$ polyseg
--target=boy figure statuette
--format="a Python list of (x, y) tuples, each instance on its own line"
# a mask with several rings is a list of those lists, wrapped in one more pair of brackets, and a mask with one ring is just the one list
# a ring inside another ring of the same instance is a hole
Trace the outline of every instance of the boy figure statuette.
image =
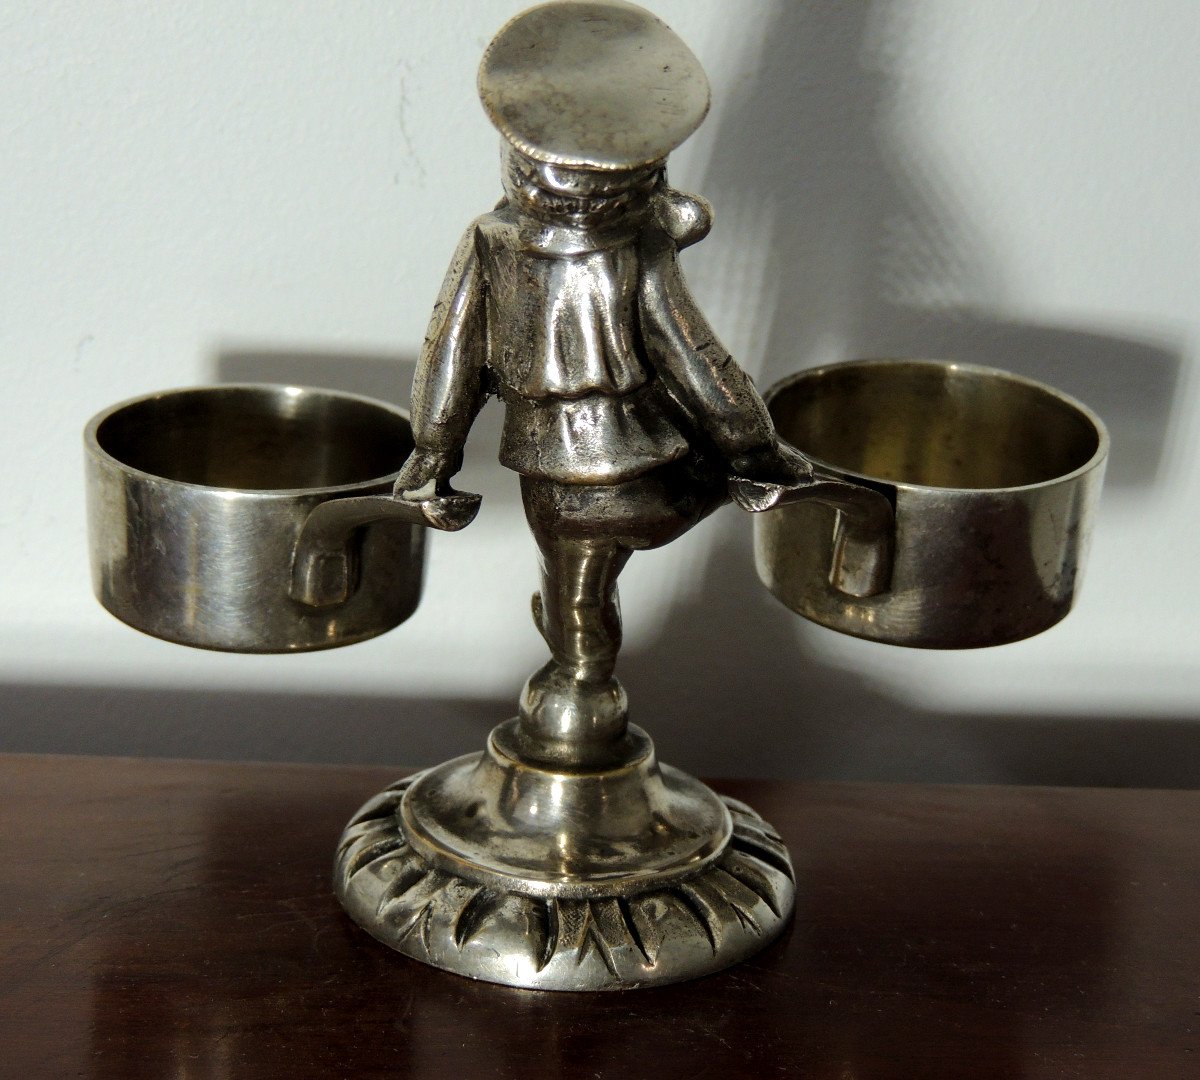
[[(626, 697), (614, 673), (621, 637), (616, 580), (633, 553), (671, 542), (732, 496), (752, 511), (804, 496), (834, 502), (854, 522), (854, 491), (815, 475), (807, 460), (778, 440), (762, 399), (702, 316), (683, 279), (677, 253), (707, 235), (712, 217), (706, 202), (668, 186), (666, 155), (696, 129), (708, 109), (708, 83), (696, 58), (663, 22), (629, 3), (548, 3), (516, 17), (499, 32), (484, 56), (478, 80), (484, 108), (501, 133), (503, 200), (466, 229), (437, 300), (415, 378), (411, 411), (416, 448), (398, 475), (396, 497), (428, 504), (457, 497), (451, 486), (472, 421), (491, 394), (506, 407), (499, 460), (520, 476), (522, 500), (540, 558), (540, 586), (531, 606), (551, 659), (526, 682), (516, 717), (493, 730), (487, 750), (428, 770), (370, 802), (346, 831), (335, 877), (340, 896), (352, 917), (387, 944), (428, 963), (489, 981), (550, 989), (605, 989), (679, 980), (718, 969), (758, 951), (785, 925), (793, 904), (792, 866), (777, 834), (753, 812), (656, 760), (650, 738), (628, 722)], [(869, 551), (846, 559), (848, 580), (877, 571)]]

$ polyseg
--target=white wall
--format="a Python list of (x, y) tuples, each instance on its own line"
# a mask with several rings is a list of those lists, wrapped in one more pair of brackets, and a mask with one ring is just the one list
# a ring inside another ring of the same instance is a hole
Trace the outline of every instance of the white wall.
[[(1114, 434), (1110, 475), (1082, 601), (1065, 624), (1029, 642), (968, 654), (925, 654), (838, 638), (779, 609), (752, 577), (745, 520), (731, 509), (672, 548), (636, 558), (622, 583), (627, 629), (626, 677), (637, 713), (676, 761), (713, 772), (1189, 782), (1200, 759), (1196, 558), (1199, 391), (1194, 371), (1199, 323), (1200, 11), (1192, 0), (1044, 2), (650, 0), (701, 57), (713, 81), (713, 115), (673, 160), (673, 181), (715, 201), (718, 227), (688, 261), (694, 287), (731, 349), (764, 385), (800, 365), (861, 355), (938, 355), (994, 363), (1055, 382), (1104, 413)], [(0, 653), (2, 747), (423, 762), (476, 744), (543, 654), (526, 614), (535, 571), (513, 478), (495, 465), (496, 409), (482, 417), (463, 485), (485, 492), (482, 518), (462, 535), (434, 538), (425, 601), (412, 621), (378, 641), (317, 656), (260, 658), (199, 653), (144, 638), (115, 622), (89, 597), (79, 441), (85, 419), (114, 400), (170, 386), (246, 378), (325, 383), (402, 399), (436, 288), (461, 227), (497, 197), (497, 141), (473, 94), (479, 51), (517, 6), (504, 0), (408, 2), (11, 0), (0, 9), (0, 213), (0, 354), (3, 358)]]

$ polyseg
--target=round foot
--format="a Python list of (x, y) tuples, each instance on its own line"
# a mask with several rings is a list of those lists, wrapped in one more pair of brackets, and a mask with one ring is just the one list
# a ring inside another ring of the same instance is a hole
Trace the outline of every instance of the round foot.
[(509, 720), (492, 731), (486, 751), (448, 761), (415, 777), (397, 811), (402, 834), (418, 855), (432, 866), (513, 893), (574, 899), (626, 895), (692, 875), (725, 850), (733, 826), (728, 809), (710, 789), (684, 772), (658, 764), (651, 739), (634, 725), (613, 749), (610, 766), (567, 770), (532, 762), (524, 751), (522, 721)]
[(733, 827), (721, 849), (687, 874), (633, 883), (627, 877), (607, 888), (603, 879), (540, 896), (516, 889), (492, 871), (430, 858), (412, 844), (401, 823), (405, 793), (424, 775), (400, 781), (368, 802), (350, 822), (339, 845), (334, 876), (336, 893), (349, 916), (381, 942), (414, 959), (471, 978), (518, 987), (552, 990), (612, 990), (680, 981), (711, 973), (750, 957), (779, 935), (794, 906), (794, 876), (788, 853), (775, 831), (744, 803), (722, 798)]

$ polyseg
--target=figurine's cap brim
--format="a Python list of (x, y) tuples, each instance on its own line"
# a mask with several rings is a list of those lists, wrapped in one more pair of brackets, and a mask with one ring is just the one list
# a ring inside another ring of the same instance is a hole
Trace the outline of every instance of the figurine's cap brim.
[(620, 0), (566, 0), (532, 8), (509, 21), (492, 40), (481, 62), (478, 83), (481, 100), (491, 121), (518, 150), (535, 160), (573, 167), (607, 170), (635, 169), (663, 159), (699, 126), (709, 107), (709, 84), (697, 58), (673, 31), (649, 12)]

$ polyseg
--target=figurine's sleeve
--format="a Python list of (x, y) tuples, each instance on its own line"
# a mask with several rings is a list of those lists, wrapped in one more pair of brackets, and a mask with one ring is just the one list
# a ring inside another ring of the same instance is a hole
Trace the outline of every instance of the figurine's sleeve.
[(421, 449), (452, 453), (460, 451), (475, 417), (486, 399), (486, 311), (479, 255), (477, 226), (472, 224), (457, 247), (433, 311), (414, 378), (410, 411), (415, 444)]
[(774, 430), (765, 406), (751, 379), (737, 364), (713, 332), (688, 289), (679, 266), (675, 244), (661, 233), (643, 246), (639, 302), (642, 333), (649, 359), (679, 403), (728, 459), (773, 443)]

